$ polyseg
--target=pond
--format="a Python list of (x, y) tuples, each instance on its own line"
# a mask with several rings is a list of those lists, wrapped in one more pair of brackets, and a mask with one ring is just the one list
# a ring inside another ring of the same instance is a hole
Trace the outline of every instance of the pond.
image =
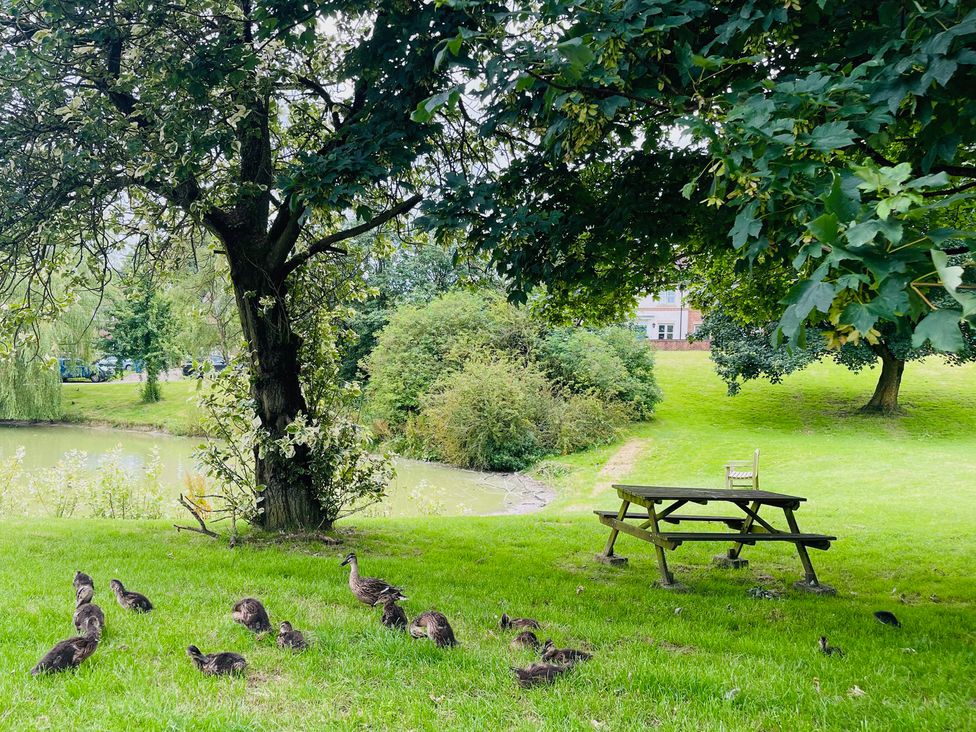
[[(175, 500), (185, 490), (187, 477), (199, 473), (192, 454), (202, 438), (186, 438), (160, 434), (65, 425), (5, 426), (0, 426), (0, 515), (91, 515), (82, 498), (76, 505), (71, 493), (75, 485), (127, 476), (139, 484), (149, 470), (157, 477), (162, 515), (170, 517), (186, 514)], [(366, 510), (366, 515), (399, 516), (441, 515), (487, 515), (530, 511), (543, 505), (549, 497), (547, 488), (522, 476), (462, 470), (443, 465), (396, 458), (396, 474), (384, 502)]]

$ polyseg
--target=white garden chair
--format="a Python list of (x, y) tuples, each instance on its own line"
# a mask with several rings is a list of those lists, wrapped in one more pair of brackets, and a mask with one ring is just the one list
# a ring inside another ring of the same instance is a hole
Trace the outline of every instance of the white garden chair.
[(727, 489), (738, 488), (759, 488), (759, 460), (760, 450), (756, 448), (752, 460), (729, 461), (725, 465), (725, 485)]

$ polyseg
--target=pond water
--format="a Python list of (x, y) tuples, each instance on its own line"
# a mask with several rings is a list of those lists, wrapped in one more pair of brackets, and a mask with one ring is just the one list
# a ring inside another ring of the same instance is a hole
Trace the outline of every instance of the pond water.
[[(186, 490), (185, 477), (198, 473), (192, 452), (202, 439), (78, 426), (0, 426), (0, 487), (3, 514), (49, 515), (55, 511), (30, 486), (39, 483), (72, 482), (56, 471), (58, 463), (70, 459), (92, 478), (109, 468), (120, 468), (137, 479), (158, 458), (159, 483), (163, 494), (163, 515), (178, 516), (184, 511), (176, 503), (177, 496)], [(486, 515), (528, 510), (545, 501), (545, 489), (522, 477), (462, 470), (442, 465), (397, 458), (395, 477), (384, 502), (365, 511), (367, 515), (398, 516), (443, 515)], [(20, 452), (20, 469), (11, 473), (9, 460)], [(46, 491), (60, 493), (71, 489), (48, 485)], [(33, 501), (42, 505), (35, 510), (20, 508)], [(86, 515), (84, 508), (79, 506), (74, 515)], [(79, 451), (85, 454), (70, 456), (71, 451)]]

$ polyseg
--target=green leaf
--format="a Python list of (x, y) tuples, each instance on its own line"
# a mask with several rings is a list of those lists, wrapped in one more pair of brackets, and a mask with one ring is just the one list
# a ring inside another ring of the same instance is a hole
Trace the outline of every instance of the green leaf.
[(912, 344), (914, 348), (921, 348), (927, 340), (935, 350), (954, 353), (961, 351), (965, 348), (965, 342), (960, 327), (961, 311), (953, 309), (940, 309), (932, 312), (922, 319), (915, 328), (912, 338)]
[(730, 233), (733, 245), (737, 249), (741, 249), (750, 238), (758, 236), (762, 227), (762, 222), (756, 218), (756, 212), (758, 208), (758, 203), (754, 200), (741, 210), (736, 217), (733, 227)]
[[(846, 222), (850, 221), (856, 217), (860, 206), (860, 201), (845, 191), (841, 177), (835, 173), (830, 190), (823, 198), (826, 212), (835, 214), (839, 221)], [(854, 188), (852, 193), (856, 194), (858, 189)]]
[(877, 234), (880, 230), (880, 225), (878, 221), (874, 220), (868, 220), (855, 225), (849, 228), (845, 232), (845, 236), (852, 247), (858, 247), (873, 242)]
[(862, 335), (868, 333), (874, 326), (878, 319), (878, 315), (872, 311), (871, 306), (860, 303), (851, 303), (845, 308), (840, 317), (841, 324), (848, 324), (852, 326)]
[(814, 129), (808, 138), (810, 146), (815, 150), (822, 152), (827, 152), (852, 145), (854, 141), (854, 134), (846, 122), (831, 122), (819, 126)]
[(561, 53), (574, 67), (581, 67), (586, 65), (592, 61), (594, 57), (593, 51), (585, 44), (583, 37), (576, 37), (560, 43), (556, 46)]
[(837, 216), (832, 213), (826, 213), (808, 223), (807, 227), (817, 240), (825, 244), (831, 244), (836, 241), (839, 229), (839, 222)]

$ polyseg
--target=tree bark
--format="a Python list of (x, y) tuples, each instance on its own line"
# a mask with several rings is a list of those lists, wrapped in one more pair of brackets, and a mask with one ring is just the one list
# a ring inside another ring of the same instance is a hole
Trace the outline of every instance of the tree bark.
[[(299, 351), (301, 344), (289, 321), (285, 301), (286, 285), (246, 258), (231, 256), (231, 275), (244, 335), (250, 352), (253, 395), (262, 424), (274, 440), (282, 437), (287, 427), (307, 406), (301, 389)], [(270, 455), (259, 456), (255, 451), (256, 482), (265, 487), (258, 497), (258, 525), (267, 530), (295, 529), (310, 530), (322, 528), (325, 517), (314, 491), (308, 451), (299, 449), (292, 458)]]
[(882, 360), (882, 370), (874, 394), (869, 402), (860, 411), (886, 414), (895, 414), (901, 412), (898, 402), (901, 381), (905, 365), (905, 361), (896, 357), (884, 342), (872, 347), (872, 349)]

